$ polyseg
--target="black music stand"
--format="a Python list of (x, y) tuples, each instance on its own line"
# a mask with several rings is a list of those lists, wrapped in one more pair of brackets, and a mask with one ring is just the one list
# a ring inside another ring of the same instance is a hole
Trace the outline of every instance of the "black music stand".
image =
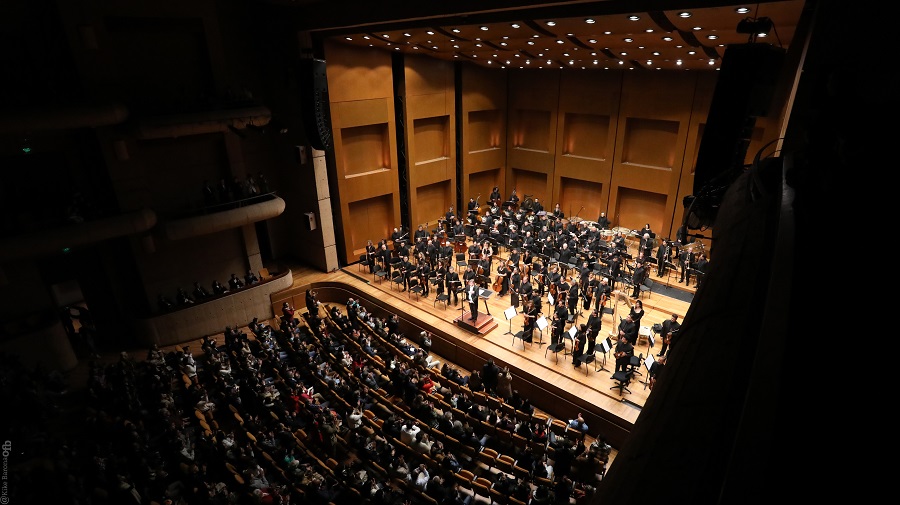
[(643, 361), (644, 365), (648, 371), (647, 380), (645, 381), (641, 381), (644, 385), (644, 389), (646, 389), (650, 382), (652, 372), (651, 367), (656, 361), (651, 352)]
[(539, 342), (539, 347), (543, 345), (543, 331), (549, 324), (544, 316), (542, 316), (535, 321), (535, 326), (540, 333)]
[(595, 372), (605, 371), (609, 371), (605, 366), (609, 352), (612, 347), (611, 339), (608, 337), (599, 343), (594, 346), (594, 353), (601, 352), (603, 353), (603, 358), (599, 368), (598, 369), (596, 365), (600, 360), (595, 360)]
[[(479, 288), (479, 298), (484, 300), (484, 304), (486, 313), (490, 316), (489, 306), (487, 300), (495, 293), (492, 291), (487, 289)], [(485, 278), (488, 280), (489, 282), (489, 278)], [(477, 279), (476, 282), (477, 284)]]
[(504, 315), (509, 322), (509, 329), (504, 335), (508, 334), (516, 336), (511, 330), (511, 321), (515, 318), (517, 314), (516, 307), (511, 306), (504, 310)]

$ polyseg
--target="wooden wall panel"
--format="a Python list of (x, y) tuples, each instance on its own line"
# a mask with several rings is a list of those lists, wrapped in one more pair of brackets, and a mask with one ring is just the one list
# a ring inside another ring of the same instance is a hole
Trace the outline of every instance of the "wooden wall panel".
[(465, 209), (466, 202), (482, 193), (479, 204), (484, 204), (494, 186), (505, 187), (506, 181), (507, 152), (506, 148), (507, 130), (507, 71), (498, 69), (494, 70), (473, 65), (463, 64), (461, 68), (462, 78), (461, 100), (462, 160), (462, 195), (460, 195), (461, 209)]
[(411, 226), (414, 228), (421, 224), (425, 224), (427, 229), (433, 229), (438, 219), (443, 217), (452, 203), (450, 199), (450, 182), (445, 180), (432, 184), (417, 187), (416, 192), (415, 201), (417, 202), (415, 215), (419, 218), (412, 221)]
[(389, 230), (400, 223), (399, 200), (399, 178), (397, 172), (397, 147), (393, 92), (393, 71), (390, 53), (374, 49), (351, 46), (328, 40), (325, 45), (326, 66), (334, 143), (334, 167), (329, 169), (335, 174), (337, 188), (331, 188), (332, 195), (337, 195), (339, 211), (335, 216), (338, 257), (343, 264), (358, 260), (355, 250), (363, 248), (369, 238), (376, 241), (389, 236)]
[(593, 182), (563, 177), (559, 181), (560, 192), (559, 190), (561, 208), (567, 217), (577, 216), (587, 220), (595, 220), (601, 212), (607, 212), (605, 202), (600, 201), (596, 196), (602, 193), (602, 184), (597, 182)]

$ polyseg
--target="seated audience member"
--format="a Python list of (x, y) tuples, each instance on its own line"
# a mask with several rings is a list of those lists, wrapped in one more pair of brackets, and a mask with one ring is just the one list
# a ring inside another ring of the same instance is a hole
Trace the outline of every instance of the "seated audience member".
[(247, 286), (255, 284), (260, 282), (258, 278), (255, 274), (252, 269), (248, 269), (247, 273), (244, 278), (244, 281)]
[(182, 287), (178, 287), (176, 295), (176, 301), (177, 305), (182, 306), (190, 305), (194, 304), (194, 300)]
[(230, 278), (228, 282), (229, 282), (229, 286), (231, 290), (237, 290), (244, 287), (244, 283), (241, 279), (237, 277), (235, 273), (232, 273)]
[(194, 289), (192, 293), (195, 300), (200, 300), (211, 296), (209, 292), (203, 287), (202, 287), (198, 281), (194, 281)]
[(228, 291), (224, 286), (220, 284), (218, 280), (214, 280), (212, 283), (212, 287), (214, 295), (221, 295), (227, 293)]

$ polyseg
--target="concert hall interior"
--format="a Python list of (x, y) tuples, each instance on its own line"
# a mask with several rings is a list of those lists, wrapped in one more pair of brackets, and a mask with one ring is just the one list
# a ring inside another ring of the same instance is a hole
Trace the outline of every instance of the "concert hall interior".
[[(112, 1), (9, 0), (0, 23), (5, 42), (0, 117), (0, 212), (0, 351), (5, 362), (3, 393), (57, 408), (38, 417), (9, 407), (10, 468), (20, 473), (8, 492), (33, 498), (42, 462), (77, 446), (56, 412), (83, 413), (87, 386), (97, 369), (144, 358), (153, 345), (173, 357), (185, 350), (209, 360), (204, 340), (261, 320), (280, 334), (285, 304), (309, 334), (325, 340), (307, 321), (307, 294), (314, 290), (325, 321), (331, 306), (346, 314), (351, 297), (379, 318), (399, 314), (404, 337), (419, 347), (429, 331), (431, 356), (468, 374), (491, 360), (509, 368), (515, 390), (530, 400), (548, 427), (581, 416), (590, 428), (586, 440), (611, 444), (610, 464), (588, 484), (572, 471), (571, 503), (756, 503), (776, 497), (807, 497), (818, 478), (798, 475), (797, 467), (834, 472), (809, 426), (828, 427), (839, 420), (809, 362), (809, 350), (833, 346), (813, 335), (809, 306), (824, 297), (826, 281), (815, 244), (834, 237), (840, 197), (890, 142), (872, 142), (881, 131), (862, 115), (895, 101), (896, 76), (881, 76), (869, 50), (850, 47), (867, 23), (847, 0), (715, 1), (394, 2), (299, 0)], [(288, 483), (296, 503), (391, 503), (381, 494), (363, 497), (328, 460), (310, 449), (304, 457), (324, 464), (341, 492), (324, 496)], [(247, 434), (252, 426), (225, 402), (208, 414), (184, 413), (191, 437), (201, 437), (214, 418)], [(639, 300), (644, 309), (634, 331), (635, 369), (616, 378), (620, 326)], [(501, 458), (484, 463), (498, 446), (455, 455), (476, 478), (497, 479)], [(459, 472), (452, 480), (476, 502), (519, 503), (501, 492), (485, 495)], [(248, 473), (226, 474), (228, 490), (241, 489), (240, 499), (264, 504)], [(160, 505), (168, 497), (126, 475), (139, 503)], [(384, 480), (410, 492), (413, 503), (447, 502), (411, 484)], [(115, 486), (92, 482), (92, 503), (116, 503)], [(596, 306), (600, 331), (575, 353)], [(260, 461), (272, 485), (288, 472), (278, 462)], [(403, 416), (411, 412), (398, 390), (382, 401)], [(196, 395), (197, 381), (169, 367), (179, 388)], [(666, 340), (665, 368), (650, 380)], [(50, 380), (63, 381), (66, 394), (48, 392)], [(563, 493), (565, 469), (548, 486)], [(526, 480), (533, 492), (543, 484), (529, 472)], [(482, 395), (486, 405), (502, 405), (497, 395)], [(681, 327), (665, 338), (673, 314)], [(73, 464), (68, 479), (83, 481)], [(380, 430), (383, 418), (362, 425)], [(323, 380), (316, 393), (332, 395)], [(52, 425), (53, 437), (35, 436)], [(174, 502), (191, 503), (185, 491)]]

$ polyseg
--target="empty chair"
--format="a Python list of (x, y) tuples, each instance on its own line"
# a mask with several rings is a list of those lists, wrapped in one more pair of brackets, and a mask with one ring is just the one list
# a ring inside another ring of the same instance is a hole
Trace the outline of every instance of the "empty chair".
[(491, 470), (494, 466), (499, 455), (496, 450), (489, 448), (485, 447), (478, 453), (477, 458), (478, 460), (486, 465), (488, 470)]
[(374, 278), (378, 279), (379, 283), (388, 275), (388, 271), (382, 267), (380, 266), (375, 266), (373, 273)]
[(649, 299), (654, 283), (654, 281), (648, 277), (644, 279), (644, 280), (640, 286), (640, 294), (642, 298), (644, 293), (647, 293)]
[(404, 278), (402, 274), (398, 271), (394, 271), (391, 278), (391, 284), (392, 290), (394, 285), (396, 285), (398, 290), (404, 283)]
[(507, 454), (500, 454), (495, 461), (495, 467), (499, 470), (503, 472), (512, 477), (514, 475), (513, 468), (515, 465), (515, 461), (513, 457)]
[(424, 287), (419, 283), (418, 279), (411, 279), (409, 281), (408, 296), (415, 294), (417, 298), (424, 293)]
[(472, 481), (472, 486), (474, 497), (481, 496), (492, 502), (491, 496), (491, 492), (492, 482), (484, 477), (478, 477)]
[(359, 257), (358, 267), (360, 271), (361, 270), (365, 267), (367, 267), (372, 264), (368, 261), (366, 253), (361, 255)]

